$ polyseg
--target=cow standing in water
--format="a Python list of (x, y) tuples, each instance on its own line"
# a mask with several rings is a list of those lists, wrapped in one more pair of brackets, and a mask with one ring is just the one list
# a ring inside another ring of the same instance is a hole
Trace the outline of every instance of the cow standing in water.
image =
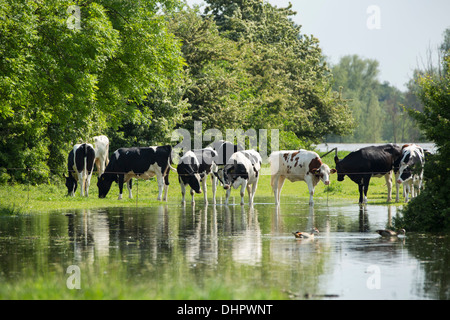
[(82, 144), (76, 144), (73, 148), (69, 153), (68, 158), (68, 177), (66, 177), (66, 186), (68, 189), (68, 195), (74, 196), (75, 192), (77, 188), (77, 181), (80, 185), (80, 192), (81, 196), (85, 195), (87, 198), (94, 166), (95, 154), (94, 147), (90, 144), (84, 143)]
[(172, 147), (169, 145), (162, 146), (122, 148), (115, 151), (111, 157), (110, 161), (103, 174), (99, 177), (97, 185), (99, 190), (99, 197), (104, 198), (110, 190), (112, 182), (116, 181), (119, 185), (119, 200), (122, 199), (123, 189), (123, 184), (126, 183), (129, 193), (129, 198), (132, 198), (131, 187), (132, 189), (132, 178), (148, 179), (156, 175), (159, 191), (157, 200), (161, 200), (164, 188), (164, 196), (163, 200), (166, 202), (169, 183), (169, 171), (171, 168), (171, 159)]
[(359, 200), (359, 204), (367, 203), (367, 194), (371, 177), (385, 177), (388, 190), (388, 196), (387, 201), (391, 201), (392, 183), (392, 175), (394, 164), (401, 156), (401, 147), (393, 144), (384, 144), (386, 145), (375, 146), (371, 146), (359, 149), (348, 154), (344, 159), (340, 160), (336, 154), (334, 159), (336, 164), (336, 168), (338, 176), (338, 181), (343, 181), (346, 174), (353, 182), (355, 182), (358, 186), (360, 195)]
[(330, 169), (328, 165), (324, 164), (316, 152), (299, 149), (301, 150), (278, 151), (272, 153), (269, 158), (271, 173), (271, 184), (275, 198), (275, 204), (279, 206), (281, 190), (286, 178), (291, 182), (300, 181), (305, 181), (308, 187), (310, 196), (309, 203), (310, 207), (314, 204), (313, 197), (316, 185), (322, 180), (325, 185), (329, 185), (330, 181), (330, 174), (336, 173), (336, 169)]
[(262, 161), (260, 154), (254, 150), (245, 150), (233, 153), (226, 164), (223, 169), (223, 177), (224, 189), (226, 189), (226, 198), (225, 203), (227, 206), (232, 186), (235, 189), (241, 186), (240, 194), (241, 198), (241, 205), (244, 205), (244, 200), (245, 190), (246, 188), (249, 196), (249, 205), (253, 206), (254, 197), (257, 187)]
[(414, 144), (410, 145), (404, 145), (402, 148), (402, 154), (400, 163), (399, 167), (399, 171), (397, 175), (397, 184), (403, 184), (404, 188), (405, 202), (409, 202), (409, 195), (413, 198), (419, 194), (422, 187), (423, 181), (423, 169), (425, 162), (425, 157), (424, 150), (419, 146)]
[(213, 170), (218, 169), (213, 159), (217, 156), (217, 152), (208, 146), (207, 148), (191, 150), (187, 152), (181, 157), (177, 168), (182, 194), (182, 203), (185, 204), (185, 199), (186, 185), (189, 185), (191, 188), (192, 204), (194, 204), (194, 193), (202, 193), (202, 189), (203, 187), (204, 199), (204, 203), (208, 205), (207, 192), (207, 176), (212, 173), (212, 183), (213, 203), (216, 203), (215, 197), (216, 195), (216, 177)]

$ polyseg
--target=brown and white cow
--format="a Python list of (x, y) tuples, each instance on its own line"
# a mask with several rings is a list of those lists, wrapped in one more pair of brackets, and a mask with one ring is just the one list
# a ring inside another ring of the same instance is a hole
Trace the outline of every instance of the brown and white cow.
[(279, 205), (281, 190), (286, 178), (291, 182), (300, 181), (306, 181), (310, 195), (309, 204), (314, 205), (313, 198), (315, 187), (321, 179), (326, 186), (330, 184), (329, 176), (337, 171), (334, 169), (330, 169), (328, 165), (324, 164), (317, 153), (301, 149), (300, 150), (278, 151), (272, 153), (269, 158), (271, 170), (271, 184), (275, 198), (275, 204)]

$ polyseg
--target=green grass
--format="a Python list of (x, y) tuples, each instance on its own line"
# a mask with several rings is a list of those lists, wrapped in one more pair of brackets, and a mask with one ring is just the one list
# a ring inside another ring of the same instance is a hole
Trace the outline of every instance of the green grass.
[[(55, 182), (51, 185), (45, 185), (33, 186), (17, 184), (0, 186), (0, 214), (14, 214), (40, 212), (46, 212), (54, 210), (112, 207), (143, 206), (155, 205), (161, 203), (156, 200), (158, 192), (156, 179), (133, 181), (133, 199), (128, 199), (128, 192), (125, 186), (123, 200), (117, 200), (118, 194), (118, 185), (114, 182), (110, 191), (105, 199), (98, 199), (97, 179), (94, 174), (91, 183), (89, 198), (81, 197), (78, 192), (74, 197), (66, 196), (67, 190), (62, 179)], [(359, 198), (358, 186), (347, 177), (343, 182), (338, 182), (336, 173), (331, 176), (331, 185), (327, 187), (321, 182), (316, 186), (314, 201), (343, 201), (357, 203)], [(281, 201), (288, 199), (297, 198), (301, 201), (308, 202), (309, 194), (306, 182), (293, 182), (286, 180), (281, 193)], [(387, 189), (384, 178), (372, 178), (370, 183), (368, 196), (369, 204), (387, 204)], [(262, 197), (266, 200), (273, 201), (273, 194), (270, 184), (269, 165), (264, 165), (257, 189), (255, 202)], [(169, 203), (179, 203), (181, 199), (181, 192), (176, 173), (171, 172), (168, 199)], [(323, 159), (330, 167), (334, 167), (333, 153)], [(225, 192), (222, 187), (218, 187), (217, 198), (225, 198)], [(203, 204), (203, 195), (195, 195), (196, 203)], [(210, 180), (208, 186), (208, 198), (211, 203), (212, 196)], [(230, 196), (239, 197), (239, 190), (233, 190)], [(395, 200), (395, 185), (392, 192)], [(190, 195), (187, 195), (186, 201), (190, 201)], [(401, 202), (404, 199), (400, 194)]]

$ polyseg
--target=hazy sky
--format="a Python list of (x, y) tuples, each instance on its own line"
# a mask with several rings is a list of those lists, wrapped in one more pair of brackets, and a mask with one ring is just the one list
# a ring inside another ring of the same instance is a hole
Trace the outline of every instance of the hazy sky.
[[(308, 35), (312, 34), (319, 39), (323, 52), (332, 63), (337, 63), (342, 56), (350, 54), (356, 54), (364, 58), (376, 59), (380, 64), (380, 74), (378, 79), (382, 82), (387, 81), (401, 90), (405, 89), (404, 85), (411, 78), (413, 69), (422, 67), (427, 58), (427, 51), (430, 49), (436, 52), (443, 39), (443, 33), (446, 28), (450, 28), (450, 0), (444, 0), (310, 0), (268, 0), (271, 4), (280, 7), (286, 7), (290, 1), (298, 15), (292, 17), (296, 24), (302, 25), (301, 32)], [(204, 3), (200, 0), (187, 0), (187, 4)], [(435, 64), (438, 60), (434, 55)]]

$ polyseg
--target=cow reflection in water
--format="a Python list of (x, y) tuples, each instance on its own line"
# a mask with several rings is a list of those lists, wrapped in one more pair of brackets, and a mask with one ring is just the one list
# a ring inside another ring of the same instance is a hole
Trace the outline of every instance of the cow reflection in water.
[(68, 218), (68, 232), (69, 240), (73, 243), (74, 255), (77, 259), (86, 258), (93, 261), (97, 258), (109, 256), (110, 242), (109, 224), (107, 212), (102, 211), (97, 211), (93, 213), (88, 209), (85, 209), (75, 213), (65, 214)]
[(223, 252), (231, 252), (231, 257), (234, 262), (251, 265), (255, 265), (262, 262), (262, 235), (258, 219), (258, 212), (253, 208), (246, 208), (242, 206), (202, 206), (199, 208), (194, 207), (189, 208), (182, 206), (183, 219), (183, 223), (180, 227), (180, 237), (186, 238), (185, 245), (185, 254), (187, 259), (192, 266), (201, 263), (219, 264), (219, 238), (228, 237), (232, 236), (232, 242), (225, 242), (230, 246)]

